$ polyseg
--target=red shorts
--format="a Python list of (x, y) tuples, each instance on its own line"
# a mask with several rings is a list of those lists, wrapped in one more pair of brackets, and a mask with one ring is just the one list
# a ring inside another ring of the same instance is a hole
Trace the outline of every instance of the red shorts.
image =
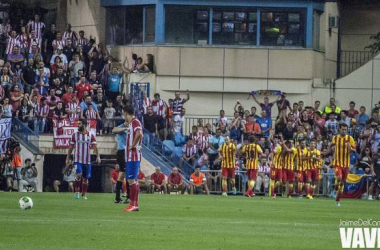
[(282, 181), (282, 169), (280, 169), (272, 168), (271, 171), (271, 180), (275, 180)]
[(305, 179), (305, 171), (296, 171), (296, 180), (301, 183), (303, 183)]
[(342, 180), (344, 184), (346, 182), (349, 171), (349, 168), (339, 166), (335, 166), (334, 169), (335, 173), (335, 177), (338, 178), (339, 176)]
[(257, 175), (257, 169), (248, 169), (247, 172), (248, 180), (252, 180), (256, 181)]
[(235, 178), (235, 168), (222, 168), (222, 177), (229, 178)]
[(306, 171), (307, 179), (307, 181), (319, 181), (319, 173), (318, 169), (310, 169)]
[(295, 181), (294, 180), (294, 171), (290, 169), (283, 169), (282, 172), (282, 179), (284, 183), (288, 181), (291, 182)]

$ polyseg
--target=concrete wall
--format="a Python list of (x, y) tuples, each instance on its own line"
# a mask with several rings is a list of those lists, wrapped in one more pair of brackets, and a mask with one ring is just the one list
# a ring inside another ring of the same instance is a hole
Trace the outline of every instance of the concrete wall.
[(88, 37), (96, 38), (96, 42), (99, 43), (99, 42), (104, 44), (105, 40), (105, 25), (106, 17), (105, 8), (100, 7), (100, 0), (67, 0), (67, 21), (72, 25), (72, 29), (77, 32), (80, 30), (85, 30), (85, 37), (90, 38)]
[(380, 32), (380, 4), (377, 4), (377, 6), (371, 6), (374, 8), (362, 7), (356, 8), (352, 7), (343, 9), (340, 14), (342, 22), (341, 24), (342, 42), (342, 50), (363, 51), (365, 47), (373, 43), (375, 41), (370, 40), (370, 36)]

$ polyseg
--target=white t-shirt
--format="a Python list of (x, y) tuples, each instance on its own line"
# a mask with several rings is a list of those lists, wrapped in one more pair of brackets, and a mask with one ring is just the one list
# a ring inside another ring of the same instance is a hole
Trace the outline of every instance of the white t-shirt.
[(174, 129), (175, 133), (180, 133), (182, 132), (182, 128), (183, 124), (185, 121), (185, 117), (183, 116), (181, 117), (180, 115), (176, 115), (174, 119), (175, 126)]

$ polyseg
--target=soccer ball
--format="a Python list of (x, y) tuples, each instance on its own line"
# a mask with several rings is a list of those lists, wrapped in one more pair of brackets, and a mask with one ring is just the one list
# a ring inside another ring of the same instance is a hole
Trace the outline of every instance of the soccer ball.
[(19, 204), (20, 208), (24, 210), (29, 209), (31, 209), (33, 206), (33, 202), (31, 198), (29, 197), (25, 197), (27, 196), (23, 197), (19, 200)]

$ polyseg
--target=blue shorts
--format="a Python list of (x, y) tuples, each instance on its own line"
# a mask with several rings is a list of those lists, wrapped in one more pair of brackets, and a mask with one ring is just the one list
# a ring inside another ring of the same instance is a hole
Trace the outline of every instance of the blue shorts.
[(76, 174), (82, 174), (83, 179), (84, 178), (89, 179), (91, 178), (91, 164), (85, 164), (74, 162), (74, 166), (76, 166)]
[(126, 169), (126, 179), (129, 180), (137, 180), (139, 171), (140, 163), (140, 161), (130, 161), (132, 162), (127, 162), (125, 163)]

